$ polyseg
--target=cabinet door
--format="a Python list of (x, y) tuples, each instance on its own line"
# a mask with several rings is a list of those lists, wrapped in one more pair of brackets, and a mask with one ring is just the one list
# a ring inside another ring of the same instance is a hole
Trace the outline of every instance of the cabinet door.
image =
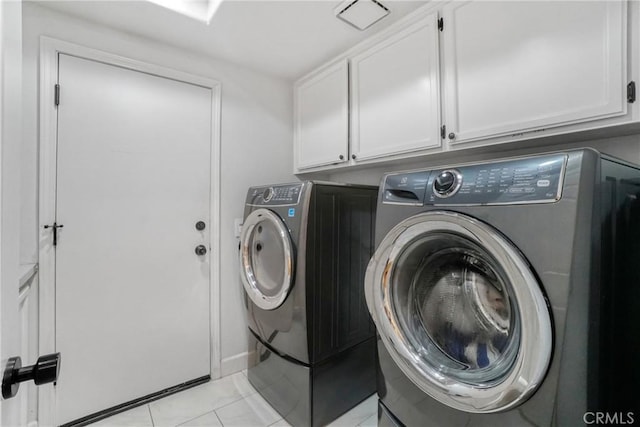
[(444, 23), (443, 40), (445, 126), (454, 143), (543, 129), (549, 127), (622, 115), (626, 113), (626, 3), (618, 0), (603, 1), (453, 2), (443, 8)]
[(437, 15), (433, 14), (382, 42), (352, 58), (352, 113), (351, 120), (352, 152), (359, 160), (430, 148), (439, 147), (441, 143), (439, 131), (439, 69)]
[(331, 164), (348, 162), (348, 60), (344, 60), (324, 69), (312, 76), (296, 83), (295, 88), (295, 109), (294, 166), (296, 170)]

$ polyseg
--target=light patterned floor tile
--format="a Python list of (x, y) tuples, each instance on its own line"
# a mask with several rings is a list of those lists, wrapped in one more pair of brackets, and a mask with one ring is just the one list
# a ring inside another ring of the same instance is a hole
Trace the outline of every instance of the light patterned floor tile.
[(194, 419), (180, 425), (180, 427), (222, 427), (222, 424), (216, 415), (215, 411), (213, 411)]
[(219, 419), (225, 427), (239, 426), (266, 427), (270, 425), (282, 417), (258, 394), (254, 394), (241, 400), (216, 410)]
[(269, 426), (270, 427), (292, 427), (285, 419), (281, 419), (277, 421)]
[(92, 427), (149, 427), (153, 426), (152, 420), (148, 405), (144, 405), (139, 407), (131, 409), (125, 412), (120, 413), (91, 424)]
[(377, 413), (375, 413), (359, 424), (359, 427), (377, 427), (378, 425), (378, 417)]
[[(158, 427), (231, 427), (236, 426), (249, 427), (291, 427), (255, 390), (248, 381), (245, 372), (239, 372), (227, 377), (207, 383), (117, 415), (91, 425), (98, 427), (149, 427), (154, 425)], [(377, 396), (375, 394), (331, 423), (328, 427), (377, 427)]]
[(205, 414), (256, 392), (242, 373), (238, 373), (201, 385), (151, 403), (150, 407), (155, 427), (173, 427)]

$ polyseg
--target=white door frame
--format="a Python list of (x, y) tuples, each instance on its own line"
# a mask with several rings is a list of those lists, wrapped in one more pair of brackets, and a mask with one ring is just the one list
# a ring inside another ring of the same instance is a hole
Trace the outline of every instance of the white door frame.
[[(18, 311), (20, 223), (20, 158), (22, 138), (22, 4), (20, 0), (13, 2), (0, 1), (0, 229), (0, 321), (2, 325), (0, 333), (0, 372), (4, 373), (7, 358), (20, 355), (20, 324)], [(0, 396), (0, 424), (20, 423), (22, 419), (20, 401), (28, 398), (28, 388), (24, 385), (19, 390), (20, 395), (10, 400), (3, 400)], [(33, 362), (29, 360), (23, 360), (24, 365)]]
[[(211, 180), (209, 231), (210, 235), (210, 314), (211, 378), (217, 378), (221, 376), (220, 343), (220, 156), (220, 131), (221, 85), (218, 81), (147, 63), (59, 40), (42, 36), (40, 40), (39, 132), (39, 254), (40, 302), (39, 345), (41, 354), (55, 353), (55, 253), (53, 249), (51, 232), (42, 228), (46, 224), (52, 224), (55, 217), (56, 205), (57, 143), (57, 109), (54, 102), (54, 87), (58, 80), (58, 58), (61, 53), (200, 86), (212, 89)], [(39, 390), (39, 406), (38, 411), (39, 425), (57, 425), (55, 418), (55, 407), (56, 397), (55, 386)], [(64, 375), (64, 355), (61, 357), (61, 375)], [(60, 90), (64, 98), (64, 87)]]

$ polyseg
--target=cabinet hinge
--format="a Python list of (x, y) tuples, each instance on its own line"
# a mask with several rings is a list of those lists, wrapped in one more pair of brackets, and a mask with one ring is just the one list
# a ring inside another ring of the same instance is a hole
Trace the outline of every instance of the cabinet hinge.
[(439, 31), (443, 31), (444, 24), (443, 19), (442, 17), (438, 19), (438, 27)]
[(447, 126), (443, 125), (441, 127), (441, 139), (445, 139), (446, 135), (446, 127)]
[(636, 86), (634, 81), (631, 81), (627, 86), (627, 99), (628, 103), (632, 103), (635, 102), (636, 98)]
[(58, 106), (60, 102), (60, 86), (59, 84), (55, 84), (54, 95), (54, 102), (56, 106)]

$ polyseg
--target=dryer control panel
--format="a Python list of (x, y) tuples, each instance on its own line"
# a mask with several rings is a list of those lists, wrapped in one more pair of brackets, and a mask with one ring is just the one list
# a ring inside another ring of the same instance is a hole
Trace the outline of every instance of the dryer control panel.
[(247, 204), (255, 206), (272, 206), (295, 205), (299, 203), (303, 183), (297, 183), (295, 184), (284, 184), (272, 186), (258, 187), (251, 188), (248, 197)]
[(532, 203), (548, 203), (558, 201), (561, 197), (563, 179), (567, 156), (563, 154), (552, 154), (486, 163), (463, 165), (434, 170), (401, 173), (386, 175), (383, 192), (383, 203), (410, 205), (482, 205)]

